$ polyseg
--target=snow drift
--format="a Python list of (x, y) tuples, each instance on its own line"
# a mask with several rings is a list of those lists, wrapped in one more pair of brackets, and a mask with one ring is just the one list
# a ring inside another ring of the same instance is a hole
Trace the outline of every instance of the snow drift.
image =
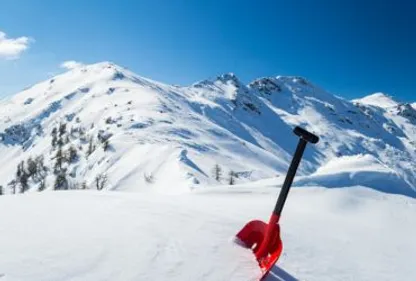
[(371, 155), (358, 155), (354, 156), (347, 156), (335, 159), (320, 168), (314, 173), (308, 176), (306, 176), (295, 181), (295, 186), (306, 186), (310, 185), (314, 186), (337, 187), (347, 187), (360, 185), (365, 186), (388, 193), (393, 193), (406, 195), (412, 197), (416, 197), (412, 187), (402, 180), (400, 176), (393, 170), (382, 163), (373, 156)]
[[(81, 281), (98, 280), (211, 280), (257, 280), (260, 273), (254, 257), (250, 250), (241, 247), (232, 242), (235, 234), (246, 222), (254, 218), (267, 220), (278, 192), (275, 188), (267, 188), (264, 181), (253, 186), (218, 187), (179, 195), (166, 195), (150, 193), (101, 192), (93, 191), (71, 191), (49, 192), (0, 197), (0, 213), (5, 214), (0, 221), (0, 279), (7, 281), (44, 280)], [(414, 200), (399, 195), (387, 195), (367, 188), (329, 189), (311, 187), (307, 189), (294, 189), (290, 195), (281, 222), (284, 251), (278, 265), (300, 280), (340, 281), (349, 280), (406, 280), (415, 274), (414, 262), (416, 226), (415, 222), (416, 208)], [(282, 280), (270, 276), (267, 280)]]

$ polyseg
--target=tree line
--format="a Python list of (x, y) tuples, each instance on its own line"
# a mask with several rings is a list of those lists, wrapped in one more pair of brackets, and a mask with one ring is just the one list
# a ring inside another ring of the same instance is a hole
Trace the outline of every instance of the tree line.
[(215, 164), (212, 170), (212, 174), (215, 180), (219, 182), (223, 181), (225, 179), (228, 184), (230, 185), (234, 185), (236, 181), (236, 178), (238, 178), (238, 174), (232, 170), (229, 171), (226, 178), (223, 177), (223, 169), (219, 164)]
[[(51, 141), (51, 150), (50, 167), (45, 166), (45, 159), (43, 155), (33, 157), (31, 156), (26, 160), (19, 162), (16, 168), (14, 179), (7, 184), (13, 194), (27, 192), (31, 187), (35, 187), (39, 191), (44, 191), (47, 187), (47, 178), (49, 175), (54, 177), (52, 186), (54, 190), (81, 189), (87, 189), (87, 184), (84, 180), (81, 184), (77, 183), (70, 179), (76, 177), (75, 171), (70, 171), (71, 165), (77, 163), (80, 159), (80, 151), (83, 151), (82, 143), (87, 145), (84, 155), (86, 159), (93, 154), (99, 144), (105, 152), (111, 148), (110, 141), (112, 134), (101, 130), (98, 133), (96, 139), (92, 136), (87, 136), (84, 127), (73, 127), (68, 131), (67, 124), (61, 122), (50, 131)], [(103, 190), (108, 182), (108, 176), (104, 173), (100, 173), (94, 179), (94, 184), (97, 190)], [(71, 139), (80, 139), (81, 143), (78, 147), (71, 143)], [(0, 185), (0, 196), (5, 193), (4, 187)]]

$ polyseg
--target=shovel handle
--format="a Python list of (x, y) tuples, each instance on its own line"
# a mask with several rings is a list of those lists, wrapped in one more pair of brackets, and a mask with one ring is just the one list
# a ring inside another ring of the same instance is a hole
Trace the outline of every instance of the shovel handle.
[(315, 144), (319, 141), (319, 137), (299, 127), (294, 128), (294, 133), (299, 137), (299, 141), (294, 155), (288, 171), (283, 185), (278, 198), (273, 214), (279, 218), (280, 218), (281, 213), (288, 195), (290, 189), (294, 179), (296, 172), (302, 158), (305, 149), (308, 142)]
[(319, 137), (311, 133), (300, 127), (296, 127), (294, 130), (294, 133), (301, 138), (313, 144), (317, 143), (319, 141)]

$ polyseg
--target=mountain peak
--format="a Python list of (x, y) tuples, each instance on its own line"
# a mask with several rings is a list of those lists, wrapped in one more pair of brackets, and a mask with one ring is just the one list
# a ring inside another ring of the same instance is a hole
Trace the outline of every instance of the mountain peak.
[(218, 76), (216, 80), (219, 81), (224, 82), (222, 83), (227, 83), (231, 82), (232, 84), (237, 85), (242, 84), (242, 83), (234, 73), (230, 72), (229, 73), (225, 73), (219, 76)]
[(91, 64), (84, 65), (85, 67), (90, 68), (113, 68), (124, 69), (123, 67), (119, 66), (114, 63), (110, 61), (101, 61), (103, 62), (99, 62)]
[(258, 90), (261, 93), (266, 94), (270, 94), (273, 92), (279, 92), (282, 90), (281, 87), (278, 83), (277, 79), (273, 77), (262, 77), (264, 78), (260, 78), (253, 81), (248, 85), (250, 88)]
[(214, 87), (215, 88), (219, 86), (219, 84), (227, 85), (227, 86), (231, 85), (237, 88), (241, 88), (244, 85), (238, 78), (234, 73), (230, 72), (229, 73), (225, 73), (214, 78), (202, 80), (192, 84), (192, 87), (201, 88), (210, 88)]
[(401, 116), (410, 119), (408, 120), (416, 121), (416, 110), (414, 106), (412, 104), (408, 103), (402, 103), (404, 104), (400, 104), (397, 108), (397, 114)]
[(84, 73), (89, 72), (98, 72), (106, 70), (112, 70), (116, 72), (129, 72), (129, 70), (110, 61), (104, 61), (95, 63), (87, 64), (82, 64), (78, 67), (71, 69), (73, 70)]
[(280, 76), (280, 75), (276, 77), (277, 80), (287, 82), (294, 83), (298, 83), (303, 85), (307, 85), (311, 84), (306, 78), (299, 76)]
[[(84, 66), (59, 75), (25, 90), (9, 101), (0, 103), (0, 148), (1, 158), (0, 185), (6, 186), (15, 179), (16, 167), (22, 161), (43, 154), (49, 172), (47, 185), (52, 189), (55, 181), (54, 171), (56, 150), (51, 140), (61, 124), (66, 124), (67, 132), (63, 148), (65, 152), (74, 146), (80, 156), (76, 161), (65, 163), (64, 167), (74, 185), (87, 180), (88, 185), (94, 186), (94, 178), (102, 173), (107, 173), (111, 189), (125, 188), (161, 188), (165, 186), (194, 187), (198, 183), (202, 185), (219, 184), (209, 174), (216, 162), (227, 172), (231, 170), (239, 174), (237, 183), (285, 174), (291, 157), (290, 152), (296, 139), (290, 132), (294, 126), (300, 125), (322, 136), (322, 141), (306, 155), (300, 172), (304, 175), (313, 172), (323, 164), (335, 158), (365, 154), (373, 155), (400, 175), (400, 189), (398, 183), (386, 184), (377, 176), (381, 185), (371, 183), (371, 187), (409, 195), (405, 188), (416, 190), (415, 169), (412, 160), (415, 156), (415, 112), (408, 103), (382, 110), (368, 106), (358, 107), (319, 88), (304, 78), (293, 76), (265, 77), (255, 80), (246, 87), (234, 73), (226, 73), (190, 87), (175, 87), (142, 77), (111, 62), (101, 62)], [(363, 99), (363, 103), (392, 99), (386, 95), (378, 93)], [(92, 138), (97, 145), (96, 151), (89, 149)], [(38, 183), (35, 178), (30, 185), (36, 190)], [(349, 181), (343, 186), (356, 185), (355, 181)], [(104, 140), (110, 140), (108, 146)]]
[(364, 98), (352, 100), (356, 102), (367, 105), (376, 106), (382, 108), (387, 108), (397, 106), (399, 103), (393, 99), (393, 97), (381, 92), (379, 92), (372, 94), (364, 97)]
[(124, 73), (128, 76), (132, 76), (129, 74), (133, 74), (133, 73), (124, 67), (118, 65), (112, 62), (108, 61), (102, 61), (104, 62), (100, 62), (88, 65), (85, 65), (84, 69), (97, 71), (106, 70), (111, 70), (118, 73)]

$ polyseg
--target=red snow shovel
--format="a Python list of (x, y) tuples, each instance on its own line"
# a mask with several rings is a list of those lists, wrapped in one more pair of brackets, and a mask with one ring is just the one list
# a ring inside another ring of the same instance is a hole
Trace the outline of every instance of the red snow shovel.
[(291, 186), (304, 151), (308, 142), (315, 144), (319, 141), (319, 137), (297, 126), (294, 130), (295, 134), (300, 137), (298, 145), (287, 174), (275, 207), (268, 224), (259, 220), (254, 220), (247, 223), (244, 227), (236, 236), (245, 246), (252, 249), (255, 255), (263, 274), (260, 280), (264, 278), (279, 258), (283, 248), (283, 245), (280, 236), (280, 230), (279, 221), (283, 207), (287, 198)]

